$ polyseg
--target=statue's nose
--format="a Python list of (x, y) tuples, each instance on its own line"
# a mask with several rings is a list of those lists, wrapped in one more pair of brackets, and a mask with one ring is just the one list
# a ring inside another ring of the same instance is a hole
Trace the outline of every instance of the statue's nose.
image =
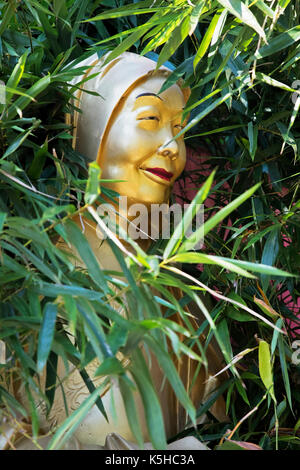
[(158, 152), (161, 155), (165, 157), (169, 157), (171, 160), (175, 160), (177, 158), (178, 154), (178, 145), (176, 140), (171, 140), (173, 139), (173, 135), (168, 135), (166, 139), (165, 138), (165, 143), (159, 147)]

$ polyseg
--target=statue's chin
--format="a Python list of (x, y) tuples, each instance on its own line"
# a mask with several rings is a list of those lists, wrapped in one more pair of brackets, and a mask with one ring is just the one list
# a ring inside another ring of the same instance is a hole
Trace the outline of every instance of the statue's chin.
[[(143, 204), (147, 205), (167, 203), (174, 183), (175, 174), (166, 172), (159, 175), (159, 169), (151, 169), (152, 172), (140, 168), (138, 169), (129, 165), (125, 170), (122, 166), (117, 167), (112, 165), (103, 169), (102, 177), (103, 179), (122, 180), (117, 182), (112, 181), (112, 182), (103, 183), (103, 185), (119, 194), (120, 196), (127, 197), (128, 205), (137, 204)], [(157, 175), (152, 171), (157, 171)]]
[(126, 196), (128, 201), (128, 205), (135, 204), (143, 204), (149, 206), (152, 204), (157, 204), (168, 203), (172, 187), (154, 182), (151, 182), (146, 185), (140, 187), (138, 191), (121, 191), (116, 190), (121, 196)]
[(152, 191), (145, 194), (140, 194), (142, 193), (137, 194), (123, 191), (119, 191), (119, 190), (112, 186), (108, 189), (111, 189), (119, 194), (120, 198), (115, 198), (115, 201), (119, 201), (120, 209), (123, 208), (123, 212), (131, 206), (135, 204), (144, 205), (150, 210), (152, 204), (158, 205), (168, 203), (170, 195), (170, 190), (162, 191), (159, 193)]

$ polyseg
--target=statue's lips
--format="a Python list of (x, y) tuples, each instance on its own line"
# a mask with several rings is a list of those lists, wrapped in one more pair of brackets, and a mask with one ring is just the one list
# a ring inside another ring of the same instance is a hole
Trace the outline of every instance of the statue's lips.
[(145, 168), (144, 171), (146, 171), (155, 175), (167, 181), (170, 181), (173, 175), (173, 173), (169, 172), (162, 168)]

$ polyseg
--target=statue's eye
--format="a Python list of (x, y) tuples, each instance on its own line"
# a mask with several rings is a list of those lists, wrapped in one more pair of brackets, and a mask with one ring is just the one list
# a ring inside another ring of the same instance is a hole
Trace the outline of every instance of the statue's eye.
[(147, 120), (158, 121), (159, 123), (159, 118), (158, 116), (154, 116), (153, 115), (149, 116), (139, 117), (138, 120)]
[[(186, 124), (180, 125), (182, 124), (176, 124), (172, 127), (174, 127), (174, 133), (177, 134), (184, 129), (185, 125)], [(183, 138), (183, 134), (181, 137)]]
[(160, 117), (159, 115), (142, 113), (144, 114), (141, 114), (137, 117), (138, 127), (147, 131), (155, 131), (159, 128), (160, 122)]

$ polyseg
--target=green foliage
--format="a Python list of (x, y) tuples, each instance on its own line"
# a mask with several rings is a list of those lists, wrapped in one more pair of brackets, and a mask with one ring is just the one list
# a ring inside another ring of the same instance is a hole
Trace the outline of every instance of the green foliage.
[[(282, 300), (288, 290), (295, 302), (300, 295), (298, 276), (300, 263), (299, 242), (299, 157), (300, 133), (298, 113), (300, 105), (299, 82), (300, 35), (299, 24), (299, 1), (245, 2), (238, 0), (179, 0), (111, 1), (65, 0), (59, 1), (0, 1), (0, 41), (2, 93), (0, 103), (0, 353), (5, 343), (5, 358), (0, 355), (0, 399), (2, 416), (31, 420), (34, 439), (38, 435), (39, 419), (35, 404), (36, 396), (44, 403), (49, 414), (53, 402), (58, 358), (77, 367), (92, 394), (58, 429), (49, 445), (50, 449), (60, 448), (95, 403), (105, 416), (100, 394), (110, 380), (118, 380), (132, 431), (140, 445), (142, 440), (133, 397), (134, 390), (138, 389), (145, 407), (150, 436), (155, 448), (166, 446), (160, 406), (144, 359), (136, 345), (143, 344), (156, 355), (177, 397), (188, 412), (191, 422), (205, 414), (222, 393), (226, 399), (230, 424), (218, 423), (212, 420), (184, 431), (216, 446), (229, 427), (237, 440), (255, 442), (265, 449), (299, 449), (299, 366), (292, 362), (292, 342), (300, 321)], [(169, 241), (158, 241), (147, 254), (132, 241), (134, 255), (110, 239), (113, 251), (122, 268), (123, 279), (117, 279), (114, 273), (100, 269), (84, 236), (71, 219), (87, 211), (93, 218), (92, 202), (101, 200), (98, 167), (92, 165), (88, 174), (85, 157), (72, 149), (65, 113), (72, 111), (70, 81), (85, 70), (72, 66), (96, 50), (100, 54), (107, 50), (113, 50), (108, 61), (127, 49), (143, 54), (156, 51), (158, 66), (170, 60), (176, 65), (164, 88), (182, 78), (192, 92), (185, 112), (192, 115), (185, 129), (187, 145), (195, 149), (205, 147), (210, 156), (205, 163), (198, 158), (194, 171), (184, 175), (184, 181), (198, 191), (181, 227), (176, 229)], [(172, 364), (170, 348), (175, 355), (187, 354), (206, 364), (205, 349), (215, 338), (219, 343), (231, 376), (195, 411)], [(191, 251), (202, 234), (186, 237), (186, 230), (195, 214), (196, 206), (209, 199), (214, 205), (206, 205), (205, 244), (201, 251)], [(108, 374), (101, 387), (95, 388), (84, 368), (95, 357), (100, 363), (98, 374)], [(75, 268), (74, 259), (56, 244), (59, 237), (73, 244), (87, 269)], [(185, 305), (197, 303), (203, 317), (196, 335), (185, 312)], [(10, 392), (10, 382), (21, 383), (29, 405), (27, 410)], [(167, 290), (168, 286), (180, 288), (185, 296), (179, 301)], [(205, 330), (206, 342), (195, 354), (193, 345)], [(203, 166), (208, 164), (216, 171), (204, 182)], [(175, 311), (181, 316), (182, 327), (168, 318)], [(46, 364), (46, 386), (36, 379)], [(124, 318), (110, 302), (111, 297), (127, 313)], [(130, 358), (130, 365), (121, 364), (117, 356), (118, 352)], [(228, 440), (222, 445), (229, 449), (239, 445)], [(207, 308), (207, 298), (212, 294), (212, 306)], [(175, 261), (183, 263), (180, 270), (172, 265)], [(160, 305), (166, 310), (162, 319)]]

